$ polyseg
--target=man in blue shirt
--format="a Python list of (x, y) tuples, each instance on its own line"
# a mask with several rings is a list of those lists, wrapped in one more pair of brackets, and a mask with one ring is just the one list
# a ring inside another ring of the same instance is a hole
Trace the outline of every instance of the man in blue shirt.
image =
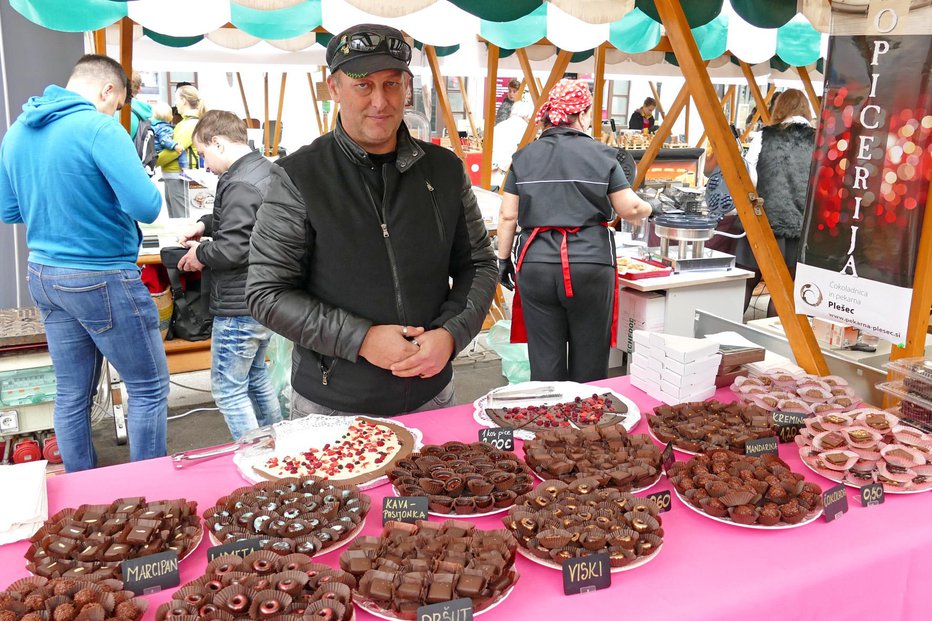
[(141, 280), (136, 261), (142, 235), (136, 221), (153, 222), (159, 214), (162, 199), (140, 164), (129, 135), (112, 116), (127, 100), (128, 78), (119, 63), (104, 56), (86, 55), (77, 62), (65, 88), (50, 84), (42, 95), (30, 98), (0, 145), (0, 221), (25, 224), (29, 252), (27, 277), (30, 292), (42, 315), (57, 382), (54, 423), (59, 448), (68, 472), (93, 468), (96, 464), (90, 424), (91, 401), (105, 356), (122, 377), (128, 392), (128, 430), (131, 460), (140, 460), (166, 455), (168, 374), (155, 305)]

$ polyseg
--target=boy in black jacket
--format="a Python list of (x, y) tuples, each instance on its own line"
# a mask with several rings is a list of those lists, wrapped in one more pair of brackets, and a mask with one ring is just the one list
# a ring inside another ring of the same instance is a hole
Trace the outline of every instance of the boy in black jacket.
[[(213, 316), (211, 381), (213, 396), (235, 440), (251, 429), (281, 421), (280, 404), (268, 378), (265, 357), (272, 332), (250, 316), (245, 297), (250, 239), (258, 211), (265, 197), (271, 163), (248, 146), (245, 123), (230, 111), (213, 110), (206, 113), (196, 126), (193, 137), (195, 146), (210, 170), (220, 175), (215, 197), (213, 213), (203, 217), (184, 234), (181, 241), (190, 249), (179, 263), (179, 269), (189, 271), (211, 268), (210, 310)], [(202, 236), (211, 236), (211, 240), (202, 240)]]

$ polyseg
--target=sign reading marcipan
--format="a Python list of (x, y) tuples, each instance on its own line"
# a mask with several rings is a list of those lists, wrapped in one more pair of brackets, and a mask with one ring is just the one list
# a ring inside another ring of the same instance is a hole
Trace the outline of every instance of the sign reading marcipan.
[[(920, 234), (932, 173), (932, 35), (932, 12), (929, 6), (909, 11), (910, 2), (874, 0), (866, 18), (860, 15), (860, 33), (847, 24), (843, 31), (833, 25), (825, 73), (825, 89), (812, 166), (807, 208), (805, 212), (795, 284), (795, 304), (797, 312), (847, 324), (896, 344), (905, 343)], [(916, 32), (916, 22), (925, 23), (925, 33)]]

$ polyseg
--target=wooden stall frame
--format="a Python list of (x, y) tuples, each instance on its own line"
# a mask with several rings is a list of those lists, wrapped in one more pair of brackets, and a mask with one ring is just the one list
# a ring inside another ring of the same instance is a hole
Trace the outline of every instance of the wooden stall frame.
[(525, 81), (533, 104), (537, 107), (540, 97), (540, 91), (534, 77), (526, 49), (519, 47), (515, 52), (525, 77)]
[(319, 133), (319, 135), (323, 135), (325, 133), (323, 127), (316, 91), (316, 86), (311, 72), (307, 72), (307, 78), (314, 110), (314, 114)]
[[(744, 129), (741, 136), (741, 141), (744, 142), (757, 123), (762, 117), (760, 110), (760, 106), (754, 113), (750, 121)], [(776, 91), (776, 85), (770, 85), (766, 94), (763, 99), (764, 107), (769, 111), (770, 103)]]
[(594, 91), (592, 122), (593, 139), (600, 140), (602, 136), (603, 106), (603, 100), (605, 84), (606, 44), (603, 43), (595, 49), (595, 68)]
[(493, 143), (496, 108), (496, 86), (500, 51), (497, 45), (488, 42), (487, 49), (487, 65), (486, 88), (484, 103), (483, 157), (480, 168), (480, 186), (486, 189), (491, 189), (491, 156)]
[(676, 0), (655, 0), (656, 6), (679, 64), (683, 70), (687, 88), (695, 99), (714, 150), (718, 158), (728, 187), (733, 189), (732, 193), (738, 213), (777, 310), (798, 365), (808, 372), (820, 375), (829, 375), (829, 370), (806, 316), (794, 313), (793, 282), (769, 224), (736, 142), (732, 136), (717, 97), (680, 3)]
[(287, 72), (283, 72), (281, 78), (280, 92), (277, 111), (275, 132), (273, 137), (272, 152), (273, 155), (278, 155), (279, 145), (282, 128), (282, 117), (286, 82)]
[(427, 57), (433, 78), (433, 82), (441, 112), (450, 140), (452, 148), (459, 158), (465, 162), (465, 155), (459, 135), (448, 94), (444, 78), (440, 71), (438, 58), (434, 46), (424, 45), (423, 49)]
[(246, 96), (244, 87), (240, 72), (236, 72), (236, 76), (239, 90), (244, 108), (245, 119), (250, 119), (251, 117), (249, 110), (248, 103)]
[(264, 90), (264, 113), (263, 134), (264, 138), (263, 147), (263, 154), (267, 157), (270, 155), (269, 124), (269, 77), (267, 71), (263, 76)]
[[(133, 71), (132, 67), (133, 47), (133, 29), (134, 23), (129, 17), (123, 17), (120, 21), (120, 63), (126, 73), (127, 77), (131, 79)], [(131, 105), (128, 104), (123, 106), (120, 112), (120, 121), (127, 132), (131, 132)]]
[(656, 111), (660, 114), (661, 119), (665, 119), (667, 114), (663, 106), (660, 98), (659, 91), (656, 85), (653, 81), (648, 81), (652, 94), (656, 104)]
[(804, 67), (796, 67), (797, 72), (803, 84), (813, 110), (815, 117), (818, 118), (821, 110), (821, 102), (819, 97), (816, 93), (810, 76), (807, 68), (803, 66)]
[[(735, 85), (730, 85), (723, 95), (720, 101), (723, 111), (725, 108), (726, 104), (731, 106), (733, 109), (734, 101)], [(696, 145), (696, 148), (701, 148), (706, 141), (708, 135), (704, 127), (703, 131)], [(730, 115), (733, 116), (733, 110), (730, 110)]]
[(469, 97), (466, 84), (466, 76), (462, 76), (457, 78), (459, 82), (460, 90), (463, 100), (464, 108), (470, 128), (471, 136), (477, 138), (479, 137), (475, 121), (469, 101)]

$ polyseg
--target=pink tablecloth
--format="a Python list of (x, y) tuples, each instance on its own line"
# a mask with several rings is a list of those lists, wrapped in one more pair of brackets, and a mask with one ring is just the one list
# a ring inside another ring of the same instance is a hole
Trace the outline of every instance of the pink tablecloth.
[[(762, 619), (883, 619), (928, 620), (932, 615), (932, 494), (887, 497), (885, 505), (862, 509), (853, 489), (849, 491), (850, 512), (834, 523), (820, 521), (797, 529), (765, 532), (721, 524), (694, 513), (674, 498), (672, 511), (664, 514), (665, 544), (658, 558), (643, 567), (613, 576), (613, 586), (607, 591), (564, 597), (560, 572), (539, 566), (519, 555), (516, 563), (521, 577), (511, 596), (487, 614), (486, 619), (608, 619), (617, 618), (679, 620)], [(120, 496), (145, 495), (149, 500), (183, 497), (197, 501), (201, 510), (211, 507), (216, 499), (244, 483), (228, 458), (222, 458), (176, 472), (167, 458), (56, 477), (49, 480), (49, 512), (84, 503), (107, 503)], [(473, 421), (471, 405), (406, 416), (404, 422), (423, 431), (426, 442), (437, 443), (452, 439), (475, 441), (478, 425)], [(0, 588), (27, 574), (23, 559), (26, 543), (0, 546)], [(626, 377), (596, 382), (631, 397), (645, 413), (658, 403), (632, 387)], [(207, 541), (180, 565), (182, 583), (197, 578), (205, 568)], [(804, 468), (793, 445), (781, 445), (780, 454), (792, 467), (826, 488), (832, 483)], [(391, 491), (387, 485), (368, 492), (373, 496), (373, 512), (363, 533), (372, 534), (379, 532), (381, 498)], [(156, 606), (170, 598), (169, 592), (152, 595), (146, 621), (152, 620)], [(475, 519), (480, 529), (501, 527), (498, 516)], [(338, 550), (318, 558), (324, 563), (338, 565)], [(665, 478), (650, 492), (671, 489)], [(732, 393), (722, 389), (717, 396), (730, 401)], [(645, 433), (648, 425), (642, 420), (634, 431)], [(376, 618), (361, 611), (356, 618), (362, 621)]]

